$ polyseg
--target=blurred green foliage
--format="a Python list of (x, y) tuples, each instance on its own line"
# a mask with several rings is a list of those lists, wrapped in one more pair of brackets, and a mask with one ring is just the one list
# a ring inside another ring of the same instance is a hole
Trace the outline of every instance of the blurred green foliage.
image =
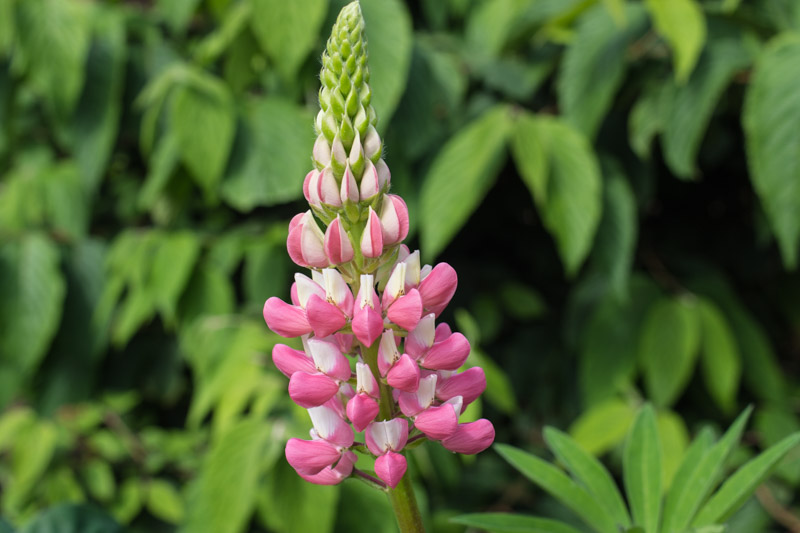
[[(498, 428), (498, 440), (544, 454), (543, 424), (566, 428), (583, 449), (601, 457), (621, 481), (622, 443), (644, 398), (654, 403), (665, 471), (675, 472), (700, 424), (724, 426), (749, 403), (755, 404), (754, 427), (744, 440), (765, 449), (800, 428), (798, 375), (800, 200), (800, 4), (794, 0), (362, 0), (370, 51), (371, 83), (395, 190), (409, 202), (414, 237), (427, 261), (448, 260), (462, 276), (450, 318), (473, 342), (470, 363), (485, 367), (489, 384), (482, 410)], [(258, 314), (266, 297), (286, 295), (293, 271), (284, 248), (288, 219), (302, 208), (302, 180), (310, 165), (320, 52), (342, 0), (0, 0), (0, 531), (115, 531), (392, 531), (395, 526), (384, 496), (353, 480), (335, 488), (307, 485), (283, 461), (285, 439), (307, 434), (308, 416), (288, 400), (285, 381), (268, 359), (275, 341)], [(463, 460), (434, 445), (414, 449), (411, 464), (429, 527), (437, 531), (464, 531), (449, 518), (467, 512), (519, 510), (573, 521), (559, 503), (521, 480), (493, 451)], [(776, 476), (728, 523), (730, 531), (765, 531), (800, 505), (793, 494), (800, 481), (800, 452), (794, 451), (778, 467)], [(725, 468), (745, 463), (749, 453), (742, 448)]]

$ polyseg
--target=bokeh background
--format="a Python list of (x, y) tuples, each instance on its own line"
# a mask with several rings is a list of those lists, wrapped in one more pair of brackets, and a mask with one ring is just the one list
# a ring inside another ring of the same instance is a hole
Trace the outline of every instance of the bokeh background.
[[(562, 427), (618, 474), (621, 445), (636, 409), (647, 399), (656, 405), (668, 479), (690, 439), (703, 424), (722, 429), (749, 403), (755, 415), (729, 468), (800, 427), (800, 278), (796, 271), (800, 225), (800, 2), (793, 0), (364, 0), (373, 92), (394, 189), (408, 201), (412, 221), (411, 248), (421, 247), (424, 262), (447, 261), (459, 271), (460, 287), (444, 318), (472, 340), (471, 363), (485, 367), (490, 385), (478, 410), (497, 426), (497, 439), (546, 456), (541, 433), (545, 424)], [(260, 308), (269, 296), (287, 297), (293, 271), (285, 249), (288, 219), (305, 208), (300, 187), (310, 163), (320, 54), (342, 0), (0, 0), (0, 531), (279, 532), (388, 532), (397, 530), (385, 496), (354, 480), (330, 488), (306, 484), (286, 465), (282, 451), (286, 438), (307, 435), (308, 415), (288, 401), (285, 378), (270, 364), (271, 345), (279, 341), (264, 325)], [(570, 519), (561, 507), (505, 464), (492, 450), (465, 459), (429, 443), (410, 454), (428, 527), (434, 531), (465, 531), (448, 518), (466, 512), (510, 510)], [(729, 532), (783, 531), (798, 526), (800, 453), (794, 452), (730, 523)]]

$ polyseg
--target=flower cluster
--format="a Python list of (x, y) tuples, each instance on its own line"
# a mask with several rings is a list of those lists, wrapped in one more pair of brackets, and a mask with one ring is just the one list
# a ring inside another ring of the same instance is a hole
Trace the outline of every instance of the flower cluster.
[[(286, 248), (297, 265), (311, 269), (311, 277), (298, 273), (291, 289), (291, 304), (274, 297), (266, 301), (263, 315), (268, 326), (283, 337), (301, 337), (303, 351), (279, 343), (273, 350), (273, 362), (289, 379), (288, 392), (294, 402), (308, 410), (313, 426), (310, 440), (290, 439), (286, 446), (286, 459), (304, 479), (317, 484), (336, 484), (353, 473), (357, 449), (376, 455), (375, 473), (388, 487), (396, 487), (408, 467), (401, 452), (408, 442), (424, 438), (438, 441), (454, 452), (473, 454), (484, 450), (494, 440), (494, 428), (487, 419), (459, 424), (459, 416), (487, 387), (483, 370), (475, 366), (459, 372), (470, 352), (470, 344), (462, 334), (452, 332), (447, 324), (434, 324), (456, 291), (457, 275), (451, 265), (421, 266), (419, 253), (401, 244), (409, 232), (408, 207), (400, 196), (389, 194), (390, 171), (381, 157), (382, 146), (372, 105), (363, 23), (359, 6), (355, 1), (341, 11), (323, 55), (319, 112), (316, 123), (318, 135), (313, 152), (314, 169), (306, 176), (303, 189), (311, 209), (292, 218)], [(355, 443), (355, 432), (363, 432), (364, 443)], [(324, 233), (317, 220), (326, 226)]]

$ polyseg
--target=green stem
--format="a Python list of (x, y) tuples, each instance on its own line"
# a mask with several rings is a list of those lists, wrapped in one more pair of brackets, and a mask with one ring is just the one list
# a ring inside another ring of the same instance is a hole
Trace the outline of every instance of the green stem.
[[(422, 533), (424, 529), (420, 513), (410, 480), (410, 476), (406, 473), (395, 488), (387, 491), (395, 513), (400, 533)], [(388, 420), (394, 418), (394, 402), (390, 387), (378, 380), (380, 391), (379, 413), (378, 418), (382, 420)], [(380, 341), (380, 337), (369, 348), (361, 344), (361, 354), (375, 377), (380, 375), (377, 362), (378, 349)]]

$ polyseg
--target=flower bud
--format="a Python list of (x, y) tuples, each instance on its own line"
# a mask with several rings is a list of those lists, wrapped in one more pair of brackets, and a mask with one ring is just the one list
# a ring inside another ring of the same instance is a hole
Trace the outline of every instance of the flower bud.
[(322, 169), (330, 165), (331, 161), (331, 147), (324, 135), (319, 135), (316, 140), (312, 152), (314, 161), (319, 169)]
[(399, 195), (386, 195), (383, 198), (380, 217), (382, 229), (383, 244), (386, 246), (398, 243), (405, 239), (409, 230), (409, 220), (408, 209), (404, 201)]
[(380, 178), (376, 166), (369, 160), (367, 159), (360, 183), (360, 202), (369, 202), (381, 191)]
[(320, 172), (316, 169), (309, 172), (304, 179), (303, 188), (303, 193), (308, 203), (316, 207), (320, 207), (319, 202), (318, 195), (312, 196), (312, 189), (315, 190), (318, 188), (318, 183)]
[(295, 263), (304, 267), (323, 267), (328, 266), (329, 262), (324, 250), (324, 236), (314, 220), (310, 210), (305, 213), (295, 216), (290, 224), (290, 230), (287, 242), (287, 249), (290, 256)]
[(365, 156), (374, 163), (380, 158), (382, 151), (382, 142), (376, 129), (370, 124), (367, 129), (367, 133), (364, 137), (363, 145)]
[(361, 244), (361, 252), (366, 257), (372, 258), (379, 257), (383, 251), (382, 231), (379, 217), (370, 206), (367, 222), (362, 235)]
[(354, 251), (348, 233), (342, 228), (341, 221), (338, 215), (328, 227), (325, 233), (324, 242), (325, 252), (332, 264), (340, 264), (348, 262), (352, 260), (354, 256)]
[(344, 144), (339, 134), (334, 137), (331, 147), (331, 167), (337, 177), (341, 177), (343, 175), (347, 162), (347, 152)]

